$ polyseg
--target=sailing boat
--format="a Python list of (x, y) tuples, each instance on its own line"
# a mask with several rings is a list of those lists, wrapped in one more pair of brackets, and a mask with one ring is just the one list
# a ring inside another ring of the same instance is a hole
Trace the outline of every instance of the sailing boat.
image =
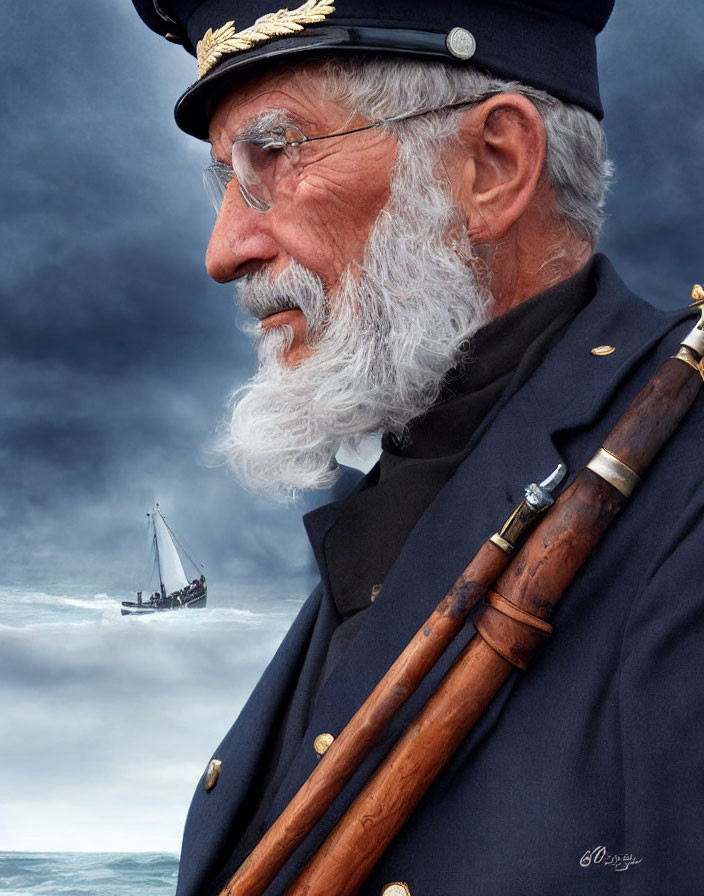
[(182, 555), (188, 560), (193, 570), (200, 569), (179, 543), (156, 503), (154, 510), (148, 514), (151, 537), (151, 548), (154, 558), (154, 566), (159, 582), (159, 590), (154, 591), (148, 599), (144, 601), (141, 590), (137, 592), (137, 602), (122, 601), (121, 615), (143, 615), (161, 611), (190, 608), (205, 607), (207, 599), (207, 587), (204, 574), (197, 575), (189, 581), (185, 571)]

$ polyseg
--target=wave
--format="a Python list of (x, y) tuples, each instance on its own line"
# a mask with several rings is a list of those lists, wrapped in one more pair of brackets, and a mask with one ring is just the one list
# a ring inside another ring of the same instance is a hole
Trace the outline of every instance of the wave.
[(176, 855), (160, 853), (48, 853), (0, 852), (0, 896), (88, 896), (134, 896), (135, 892), (143, 896), (172, 896), (175, 888), (178, 861)]
[(136, 625), (176, 627), (183, 625), (195, 627), (223, 624), (257, 625), (261, 622), (271, 623), (272, 619), (287, 618), (303, 603), (302, 590), (297, 593), (284, 592), (274, 588), (245, 585), (239, 590), (230, 586), (221, 589), (211, 588), (209, 595), (210, 606), (194, 610), (172, 611), (139, 616), (121, 616), (121, 601), (133, 597), (127, 593), (117, 597), (101, 592), (90, 595), (82, 595), (3, 588), (0, 592), (0, 630), (21, 628), (30, 629), (63, 626), (83, 626), (96, 624), (126, 628)]
[[(13, 620), (0, 591), (0, 682), (0, 717), (3, 731), (0, 758), (13, 771), (5, 776), (0, 813), (0, 844), (6, 849), (72, 849), (76, 845), (93, 850), (169, 850), (177, 848), (185, 815), (194, 789), (212, 752), (236, 717), (289, 626), (301, 601), (297, 595), (254, 590), (229, 596), (239, 604), (170, 612), (143, 617), (121, 616), (119, 598), (108, 595), (46, 595), (24, 592), (17, 597)], [(55, 865), (51, 879), (43, 877), (49, 867), (34, 859), (22, 872), (20, 853), (0, 861), (0, 896), (128, 896), (153, 896), (175, 890), (156, 890), (136, 882), (140, 875), (158, 882), (164, 872), (159, 860), (130, 854), (103, 859), (98, 870), (77, 874), (77, 859)], [(131, 878), (132, 886), (122, 890), (114, 881), (120, 877)], [(119, 872), (121, 864), (135, 862), (134, 875)], [(66, 865), (65, 875), (57, 881), (58, 870)]]

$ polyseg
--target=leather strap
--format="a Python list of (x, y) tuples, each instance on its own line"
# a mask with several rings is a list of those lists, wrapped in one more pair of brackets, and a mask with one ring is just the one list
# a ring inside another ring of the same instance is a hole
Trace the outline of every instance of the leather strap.
[(521, 608), (495, 591), (489, 591), (486, 597), (488, 603), (500, 612), (509, 617), (515, 620), (545, 633), (546, 637), (550, 636), (553, 630), (553, 626), (541, 618), (536, 616)]
[(494, 591), (488, 591), (482, 611), (475, 623), (476, 630), (485, 641), (501, 656), (516, 667), (525, 670), (535, 651), (552, 632), (553, 627), (543, 619), (523, 609)]

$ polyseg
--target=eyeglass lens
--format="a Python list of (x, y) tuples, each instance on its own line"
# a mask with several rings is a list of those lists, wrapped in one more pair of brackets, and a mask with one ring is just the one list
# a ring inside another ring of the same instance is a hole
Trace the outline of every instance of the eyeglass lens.
[(230, 181), (235, 177), (241, 194), (248, 206), (260, 212), (268, 211), (271, 206), (276, 185), (282, 185), (298, 157), (298, 146), (307, 140), (298, 128), (290, 126), (254, 139), (237, 139), (232, 146), (232, 167), (216, 162), (205, 168), (204, 182), (207, 193), (216, 211), (219, 211)]

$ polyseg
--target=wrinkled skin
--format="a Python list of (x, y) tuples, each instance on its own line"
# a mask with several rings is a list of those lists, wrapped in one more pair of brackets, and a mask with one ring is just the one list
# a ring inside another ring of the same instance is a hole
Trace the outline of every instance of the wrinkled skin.
[[(282, 184), (273, 207), (264, 214), (247, 207), (234, 180), (230, 184), (207, 250), (206, 264), (209, 275), (219, 282), (231, 281), (265, 267), (274, 278), (294, 259), (322, 279), (329, 293), (333, 293), (345, 268), (360, 259), (372, 225), (388, 199), (392, 172), (397, 154), (397, 139), (375, 128), (365, 132), (306, 145), (302, 148), (295, 182)], [(260, 114), (271, 109), (285, 109), (308, 137), (329, 134), (367, 122), (352, 117), (315, 88), (314, 75), (307, 69), (295, 71), (285, 70), (259, 78), (230, 93), (218, 106), (211, 121), (210, 136), (214, 158), (229, 165), (232, 141)], [(310, 352), (305, 333), (305, 319), (300, 311), (287, 310), (263, 320), (262, 327), (286, 323), (292, 327), (295, 337), (283, 360), (292, 365)]]

